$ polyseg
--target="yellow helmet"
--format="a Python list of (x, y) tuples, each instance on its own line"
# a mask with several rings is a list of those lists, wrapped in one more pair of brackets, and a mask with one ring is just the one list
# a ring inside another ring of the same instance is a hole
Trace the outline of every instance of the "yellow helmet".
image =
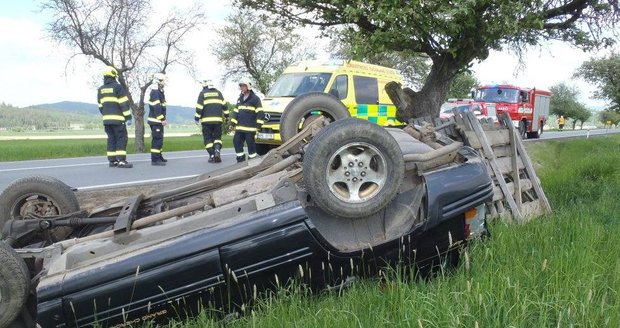
[(103, 70), (102, 72), (104, 77), (112, 77), (116, 78), (118, 75), (118, 73), (116, 69), (112, 66), (106, 66)]

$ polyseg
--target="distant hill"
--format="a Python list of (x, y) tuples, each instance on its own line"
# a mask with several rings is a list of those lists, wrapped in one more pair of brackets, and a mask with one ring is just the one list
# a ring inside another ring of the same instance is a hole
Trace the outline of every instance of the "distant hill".
[(19, 108), (8, 105), (0, 105), (0, 130), (11, 130), (15, 131), (28, 130), (45, 130), (68, 129), (79, 124), (83, 127), (91, 125), (100, 125), (100, 118), (92, 114), (88, 114), (81, 112), (74, 112), (62, 110), (31, 107), (23, 108)]
[[(32, 106), (30, 108), (43, 108), (57, 110), (79, 114), (92, 115), (100, 116), (98, 105), (89, 103), (66, 101)], [(167, 119), (169, 123), (176, 124), (184, 124), (193, 123), (193, 119), (195, 112), (194, 108), (170, 105), (167, 108)], [(148, 104), (145, 109), (145, 116), (148, 116)]]

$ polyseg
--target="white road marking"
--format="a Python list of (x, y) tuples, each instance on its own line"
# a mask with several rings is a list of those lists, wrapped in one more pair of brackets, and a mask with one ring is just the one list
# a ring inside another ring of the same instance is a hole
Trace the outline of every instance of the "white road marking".
[(125, 186), (137, 184), (141, 184), (167, 181), (181, 179), (196, 177), (199, 175), (197, 174), (195, 175), (180, 176), (174, 177), (156, 179), (142, 180), (126, 182), (110, 184), (98, 185), (92, 186), (74, 187), (79, 191), (81, 191), (97, 189), (113, 187)]
[[(97, 162), (95, 163), (68, 164), (64, 165), (43, 166), (33, 167), (18, 168), (8, 169), (0, 169), (0, 172), (25, 171), (30, 170), (50, 169), (61, 168), (77, 167), (84, 166), (105, 165), (109, 162)], [(208, 153), (203, 155), (188, 156), (168, 158), (170, 160), (184, 159), (199, 158), (204, 158), (208, 157)], [(150, 158), (148, 159), (131, 160), (130, 162), (151, 162)], [(234, 154), (226, 154), (221, 154), (222, 157), (229, 156), (237, 156)]]

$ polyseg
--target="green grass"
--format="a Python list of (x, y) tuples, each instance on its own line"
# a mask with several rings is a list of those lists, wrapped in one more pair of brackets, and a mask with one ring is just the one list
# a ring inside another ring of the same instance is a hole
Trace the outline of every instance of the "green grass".
[[(12, 161), (74, 157), (93, 156), (101, 156), (105, 157), (106, 151), (106, 139), (64, 139), (60, 140), (22, 140), (0, 141), (0, 162), (5, 161)], [(164, 151), (196, 150), (204, 148), (202, 137), (201, 135), (194, 135), (187, 137), (165, 137), (164, 142)], [(223, 147), (232, 147), (232, 137), (226, 135), (222, 137)], [(127, 150), (129, 154), (135, 153), (135, 146), (133, 138), (128, 141)], [(148, 152), (150, 145), (150, 138), (145, 138), (145, 147)]]
[(247, 315), (225, 322), (215, 320), (203, 315), (192, 322), (171, 324), (183, 327), (483, 327), (620, 327), (620, 178), (620, 137), (583, 140), (545, 142), (530, 145), (529, 149), (547, 195), (554, 209), (554, 214), (536, 219), (524, 225), (509, 225), (499, 222), (491, 223), (492, 239), (472, 244), (461, 257), (467, 257), (453, 273), (440, 276), (429, 281), (420, 281), (391, 272), (385, 280), (367, 280), (356, 283), (339, 295), (335, 292), (311, 295), (298, 288), (283, 289), (276, 298), (266, 298)]

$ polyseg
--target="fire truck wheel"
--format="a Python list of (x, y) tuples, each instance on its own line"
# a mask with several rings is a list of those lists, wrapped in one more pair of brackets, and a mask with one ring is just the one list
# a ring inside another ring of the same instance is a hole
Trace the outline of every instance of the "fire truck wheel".
[(543, 126), (544, 123), (541, 121), (537, 130), (538, 131), (532, 132), (528, 132), (527, 134), (528, 138), (538, 138), (542, 135), (543, 131)]
[(344, 104), (336, 97), (327, 93), (317, 92), (312, 92), (296, 97), (285, 109), (281, 117), (280, 126), (280, 133), (282, 142), (286, 142), (294, 136), (308, 124), (319, 116), (323, 116), (332, 121), (350, 117), (348, 110)]
[[(15, 181), (8, 186), (0, 195), (0, 230), (8, 220), (19, 220), (24, 218), (29, 215), (33, 215), (45, 217), (66, 214), (79, 211), (80, 209), (76, 195), (71, 188), (59, 180), (52, 177), (36, 175), (22, 178)], [(64, 239), (72, 230), (66, 227), (62, 227), (52, 230), (50, 236), (53, 242)]]
[(523, 120), (519, 122), (519, 126), (518, 129), (520, 134), (523, 140), (527, 138), (527, 133), (526, 121)]
[(324, 211), (337, 217), (356, 218), (372, 215), (382, 209), (394, 198), (400, 187), (404, 174), (404, 162), (401, 150), (395, 139), (383, 128), (371, 122), (354, 118), (348, 118), (331, 123), (312, 139), (307, 149), (303, 162), (303, 172), (304, 184), (312, 200)]
[(15, 319), (24, 305), (27, 299), (29, 287), (29, 272), (25, 263), (13, 249), (4, 243), (0, 242), (0, 277), (0, 327), (9, 327)]

